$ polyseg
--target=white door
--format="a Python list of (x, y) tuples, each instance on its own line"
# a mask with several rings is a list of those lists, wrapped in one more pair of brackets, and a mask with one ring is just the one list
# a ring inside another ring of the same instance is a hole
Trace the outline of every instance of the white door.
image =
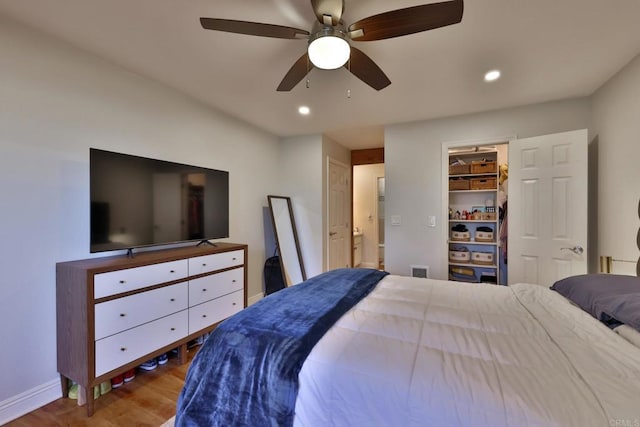
[(332, 270), (338, 268), (349, 267), (351, 263), (351, 242), (352, 232), (350, 222), (350, 178), (349, 167), (333, 160), (329, 158), (328, 173), (328, 256), (328, 270)]
[(588, 142), (586, 129), (563, 133), (510, 141), (509, 148), (508, 205), (508, 284), (524, 282), (550, 286), (558, 279), (587, 272), (587, 181)]

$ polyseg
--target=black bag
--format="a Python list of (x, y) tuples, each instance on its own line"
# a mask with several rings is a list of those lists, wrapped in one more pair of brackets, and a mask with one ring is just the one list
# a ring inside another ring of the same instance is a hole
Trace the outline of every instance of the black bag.
[(273, 293), (284, 288), (285, 288), (285, 284), (284, 279), (282, 272), (281, 267), (279, 256), (274, 256), (269, 258), (265, 262), (264, 270), (265, 292), (265, 296)]

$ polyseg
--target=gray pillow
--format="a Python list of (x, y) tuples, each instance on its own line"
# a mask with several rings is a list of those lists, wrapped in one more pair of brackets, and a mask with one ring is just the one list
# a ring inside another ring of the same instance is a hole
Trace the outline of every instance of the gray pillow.
[(588, 274), (565, 278), (556, 282), (551, 288), (570, 300), (597, 319), (601, 321), (611, 328), (624, 324), (628, 325), (640, 331), (640, 278), (632, 276), (608, 274)]

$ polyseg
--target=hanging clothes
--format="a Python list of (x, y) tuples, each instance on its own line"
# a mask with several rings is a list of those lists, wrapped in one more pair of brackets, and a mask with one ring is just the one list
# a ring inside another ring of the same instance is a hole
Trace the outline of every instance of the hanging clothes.
[(507, 249), (508, 227), (507, 202), (508, 186), (508, 164), (501, 164), (499, 167), (499, 190), (498, 195), (499, 217), (499, 236), (501, 247), (501, 254), (504, 259), (505, 265), (507, 261)]

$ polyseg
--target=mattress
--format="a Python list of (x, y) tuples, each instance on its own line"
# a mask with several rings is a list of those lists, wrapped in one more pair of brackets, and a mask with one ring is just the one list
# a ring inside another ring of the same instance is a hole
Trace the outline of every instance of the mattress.
[(386, 276), (371, 293), (337, 321), (312, 349), (300, 372), (294, 424), (300, 426), (394, 425), (413, 426), (435, 425), (458, 426), (584, 426), (640, 425), (640, 350), (613, 332), (555, 292), (537, 285), (518, 284), (508, 287), (393, 276)]

